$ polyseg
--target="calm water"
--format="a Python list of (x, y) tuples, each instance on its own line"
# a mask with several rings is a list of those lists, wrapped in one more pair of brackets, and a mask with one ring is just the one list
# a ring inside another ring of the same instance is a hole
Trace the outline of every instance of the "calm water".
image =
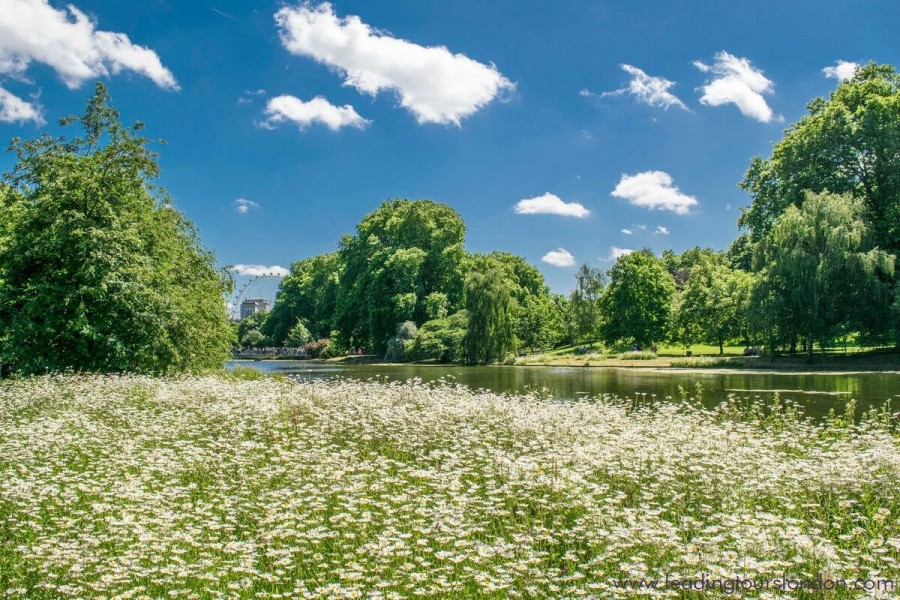
[(783, 398), (789, 398), (805, 406), (808, 414), (818, 417), (826, 414), (831, 407), (840, 411), (848, 400), (856, 398), (860, 411), (872, 406), (881, 406), (890, 398), (894, 411), (900, 409), (900, 375), (884, 373), (848, 375), (833, 374), (731, 373), (568, 367), (522, 367), (490, 366), (480, 367), (401, 365), (392, 366), (335, 364), (298, 361), (232, 361), (229, 366), (242, 365), (303, 379), (337, 378), (397, 380), (402, 381), (418, 378), (427, 383), (442, 378), (478, 389), (516, 393), (545, 388), (557, 399), (579, 399), (606, 394), (628, 397), (646, 393), (648, 400), (654, 393), (659, 400), (667, 397), (680, 398), (679, 385), (692, 392), (698, 382), (702, 385), (704, 405), (713, 406), (731, 394), (771, 399), (776, 389)]

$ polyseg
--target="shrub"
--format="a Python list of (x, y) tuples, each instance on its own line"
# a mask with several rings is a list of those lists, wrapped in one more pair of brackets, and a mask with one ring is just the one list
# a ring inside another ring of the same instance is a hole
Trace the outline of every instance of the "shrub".
[(415, 323), (411, 321), (407, 321), (400, 323), (397, 327), (396, 334), (388, 340), (385, 359), (390, 362), (404, 362), (408, 360), (407, 351), (418, 330)]
[(467, 325), (467, 313), (462, 310), (448, 317), (429, 321), (422, 325), (408, 349), (408, 355), (411, 360), (418, 362), (458, 362), (462, 355), (462, 345)]
[(308, 342), (300, 347), (305, 354), (311, 358), (320, 358), (322, 355), (330, 345), (330, 340), (326, 338), (324, 338), (317, 340)]
[(725, 367), (734, 367), (741, 366), (741, 363), (730, 358), (718, 357), (697, 357), (695, 358), (687, 358), (674, 360), (670, 363), (672, 367), (689, 367), (702, 368)]
[(657, 358), (657, 355), (655, 353), (648, 351), (630, 351), (619, 354), (618, 357), (621, 360), (652, 360)]

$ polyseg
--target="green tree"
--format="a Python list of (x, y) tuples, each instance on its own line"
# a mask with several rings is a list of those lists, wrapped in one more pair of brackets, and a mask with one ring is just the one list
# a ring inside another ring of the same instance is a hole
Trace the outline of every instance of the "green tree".
[(415, 323), (411, 321), (406, 321), (399, 324), (396, 329), (395, 335), (389, 338), (387, 345), (386, 360), (392, 362), (404, 362), (408, 360), (408, 350), (417, 333), (417, 327)]
[(446, 294), (450, 311), (460, 306), (462, 298), (462, 265), (465, 255), (463, 244), (465, 228), (458, 214), (449, 206), (429, 201), (392, 200), (384, 203), (358, 225), (356, 235), (343, 237), (339, 251), (341, 272), (334, 324), (343, 345), (368, 345), (377, 353), (383, 353), (398, 321), (406, 319), (421, 323), (427, 319), (427, 297), (434, 292)]
[(443, 319), (448, 315), (449, 305), (449, 299), (445, 293), (437, 292), (433, 292), (426, 297), (426, 311), (427, 319), (430, 320)]
[(84, 133), (70, 139), (45, 136), (29, 141), (15, 139), (10, 143), (18, 162), (5, 177), (8, 187), (4, 201), (15, 205), (3, 214), (9, 228), (0, 251), (0, 356), (24, 374), (58, 370), (168, 372), (222, 367), (229, 354), (233, 337), (223, 299), (232, 280), (215, 267), (214, 256), (202, 247), (193, 225), (173, 207), (165, 191), (150, 183), (159, 173), (156, 154), (148, 149), (148, 140), (141, 136), (142, 123), (123, 127), (103, 85), (98, 83), (83, 116), (63, 119), (62, 125), (80, 125)]
[(644, 346), (666, 339), (671, 315), (675, 286), (673, 277), (648, 248), (619, 258), (609, 272), (610, 282), (601, 298), (601, 311), (604, 316), (601, 326), (601, 335), (607, 343), (632, 342)]
[(814, 342), (823, 347), (843, 329), (857, 330), (877, 327), (872, 315), (886, 315), (890, 301), (889, 292), (895, 257), (870, 245), (868, 229), (862, 217), (864, 209), (863, 201), (848, 195), (809, 192), (800, 206), (791, 205), (778, 217), (758, 245), (756, 260), (761, 267), (755, 301), (764, 305), (757, 313), (775, 321), (783, 335), (795, 332), (806, 339), (807, 357), (812, 360)]
[(468, 325), (468, 313), (464, 309), (447, 317), (427, 321), (418, 330), (412, 343), (408, 348), (408, 357), (412, 360), (418, 362), (457, 362), (461, 360), (463, 355), (463, 345)]
[(502, 360), (515, 350), (514, 320), (515, 316), (515, 301), (510, 290), (510, 285), (499, 270), (491, 269), (485, 273), (471, 272), (466, 279), (465, 288), (465, 305), (468, 316), (468, 326), (464, 345), (466, 362), (470, 364), (482, 364)]
[(332, 329), (338, 292), (340, 272), (340, 261), (337, 253), (328, 253), (301, 260), (293, 263), (289, 274), (282, 280), (270, 315), (266, 321), (263, 331), (276, 345), (281, 345), (300, 318), (304, 320), (313, 338), (328, 338)]
[(302, 319), (298, 319), (294, 327), (289, 332), (285, 340), (286, 344), (292, 347), (300, 347), (312, 340), (312, 336), (304, 321)]
[(549, 295), (528, 296), (523, 305), (518, 308), (518, 317), (516, 323), (516, 336), (522, 345), (528, 348), (533, 352), (552, 345), (554, 341), (553, 316), (553, 305)]
[(552, 314), (552, 319), (555, 341), (564, 344), (574, 345), (577, 327), (575, 316), (570, 299), (561, 294), (553, 294), (550, 298), (553, 309)]
[(242, 345), (255, 348), (263, 345), (266, 340), (265, 336), (257, 329), (254, 328), (247, 331), (240, 340)]
[(258, 311), (248, 316), (240, 321), (237, 326), (237, 339), (242, 341), (249, 331), (253, 330), (257, 330), (264, 334), (268, 320), (271, 314), (271, 311)]
[(605, 281), (604, 275), (600, 269), (593, 268), (584, 263), (576, 274), (576, 286), (570, 297), (570, 305), (575, 323), (575, 334), (580, 341), (593, 342), (596, 338), (600, 322), (599, 301)]
[(719, 345), (720, 354), (724, 354), (724, 343), (747, 333), (746, 315), (751, 287), (752, 276), (744, 271), (737, 271), (717, 262), (703, 261), (694, 266), (677, 303), (675, 323), (683, 342), (687, 346), (696, 341), (707, 341)]
[(791, 206), (802, 206), (809, 192), (831, 192), (859, 199), (865, 207), (862, 216), (870, 230), (874, 244), (895, 255), (900, 254), (900, 75), (890, 66), (871, 63), (859, 68), (853, 78), (843, 82), (826, 98), (816, 98), (807, 105), (808, 114), (789, 128), (768, 159), (754, 158), (741, 185), (752, 196), (752, 204), (741, 215), (739, 223), (748, 229), (754, 240), (758, 240), (772, 228), (779, 216)]

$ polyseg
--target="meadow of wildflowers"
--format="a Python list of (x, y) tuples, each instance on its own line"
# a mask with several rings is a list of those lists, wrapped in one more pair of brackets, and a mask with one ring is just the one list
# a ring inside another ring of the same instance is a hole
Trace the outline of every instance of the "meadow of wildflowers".
[[(175, 379), (59, 376), (0, 382), (0, 598), (488, 598), (729, 597), (727, 590), (622, 589), (620, 581), (638, 578), (747, 578), (763, 582), (783, 577), (864, 580), (900, 579), (900, 443), (889, 417), (871, 415), (860, 426), (838, 416), (823, 424), (806, 420), (790, 408), (764, 412), (735, 400), (710, 411), (689, 400), (643, 405), (613, 398), (563, 403), (532, 396), (502, 396), (455, 386), (343, 381), (296, 382), (216, 376)], [(784, 592), (772, 588), (740, 592), (742, 597), (896, 597), (900, 592), (882, 589)]]

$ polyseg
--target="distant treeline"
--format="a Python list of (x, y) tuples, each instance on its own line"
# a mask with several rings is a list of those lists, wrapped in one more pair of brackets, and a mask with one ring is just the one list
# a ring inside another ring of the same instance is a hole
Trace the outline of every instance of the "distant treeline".
[(811, 357), (815, 349), (850, 342), (872, 345), (896, 345), (900, 339), (900, 300), (897, 256), (900, 251), (900, 78), (891, 66), (868, 64), (827, 98), (810, 101), (807, 115), (789, 128), (768, 159), (754, 158), (741, 186), (753, 199), (738, 220), (743, 231), (726, 252), (695, 248), (680, 254), (667, 251), (657, 258), (648, 248), (619, 258), (608, 272), (582, 265), (570, 295), (550, 294), (539, 271), (519, 257), (503, 252), (472, 254), (464, 249), (465, 226), (453, 208), (429, 201), (391, 200), (360, 222), (355, 235), (343, 237), (336, 252), (295, 262), (280, 288), (273, 311), (243, 325), (238, 337), (245, 342), (278, 345), (330, 339), (331, 354), (358, 348), (393, 360), (487, 362), (501, 360), (515, 351), (600, 340), (610, 345), (692, 344), (741, 342), (764, 347), (769, 352), (804, 350)]

